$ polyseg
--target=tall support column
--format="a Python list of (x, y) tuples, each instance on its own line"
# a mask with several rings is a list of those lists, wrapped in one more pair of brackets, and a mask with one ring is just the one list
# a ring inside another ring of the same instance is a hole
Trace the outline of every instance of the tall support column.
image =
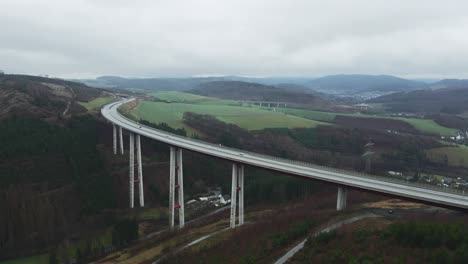
[(177, 168), (178, 186), (177, 191), (178, 189), (179, 218), (179, 228), (183, 228), (185, 223), (184, 212), (184, 201), (183, 180), (183, 166), (182, 149), (178, 149), (177, 152)]
[(129, 135), (129, 186), (130, 204), (130, 208), (134, 208), (134, 133), (130, 132)]
[(175, 228), (174, 227), (174, 220), (175, 200), (175, 186), (176, 156), (176, 151), (175, 147), (170, 147), (170, 169), (169, 190), (169, 224), (171, 229)]
[(138, 133), (136, 136), (136, 147), (137, 155), (138, 171), (138, 175), (139, 195), (139, 201), (140, 207), (144, 207), (144, 199), (143, 180), (142, 167), (141, 148), (140, 136)]
[(117, 154), (117, 129), (115, 124), (113, 124), (113, 150), (114, 154)]
[(244, 222), (244, 165), (239, 165), (238, 168), (238, 175), (239, 203), (239, 225), (242, 225)]
[(340, 211), (345, 209), (346, 208), (347, 192), (347, 188), (345, 187), (340, 187), (342, 186), (338, 187), (337, 198), (337, 210)]
[(121, 155), (125, 154), (124, 153), (123, 137), (123, 134), (122, 127), (119, 126), (119, 137), (120, 145)]
[(343, 191), (342, 200), (342, 208), (345, 209), (346, 209), (347, 205), (347, 197), (348, 189), (346, 187), (342, 187)]
[(237, 169), (237, 164), (234, 163), (232, 166), (232, 179), (231, 198), (231, 207), (230, 222), (230, 226), (231, 228), (235, 228), (236, 220), (236, 211), (237, 191)]

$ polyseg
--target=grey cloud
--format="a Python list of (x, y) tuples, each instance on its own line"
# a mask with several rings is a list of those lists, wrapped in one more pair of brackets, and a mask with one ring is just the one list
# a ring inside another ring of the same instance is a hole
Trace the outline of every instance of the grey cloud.
[(3, 0), (0, 9), (0, 23), (2, 30), (0, 37), (0, 68), (8, 72), (19, 72), (35, 74), (46, 74), (65, 77), (91, 77), (106, 74), (129, 76), (183, 76), (215, 74), (261, 76), (287, 75), (308, 76), (343, 73), (393, 74), (412, 77), (468, 77), (468, 36), (466, 32), (468, 21), (465, 14), (468, 7), (467, 1), (393, 1), (371, 0), (345, 1), (266, 1), (212, 1), (88, 0)]

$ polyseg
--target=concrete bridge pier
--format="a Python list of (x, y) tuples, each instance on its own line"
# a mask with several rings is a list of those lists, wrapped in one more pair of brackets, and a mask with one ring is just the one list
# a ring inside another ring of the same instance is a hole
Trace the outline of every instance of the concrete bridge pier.
[(136, 136), (136, 143), (137, 161), (138, 173), (138, 177), (134, 182), (138, 184), (139, 196), (139, 201), (140, 207), (144, 207), (144, 196), (143, 181), (142, 166), (141, 149), (141, 145), (140, 136), (138, 133)]
[(113, 124), (113, 151), (114, 155), (117, 154), (117, 128), (115, 124)]
[(238, 168), (238, 175), (239, 203), (239, 225), (243, 225), (244, 223), (244, 165), (239, 165)]
[(183, 179), (183, 156), (182, 149), (178, 149), (177, 152), (177, 171), (178, 183), (178, 187), (176, 187), (178, 191), (179, 212), (179, 228), (183, 228), (185, 224), (184, 205), (184, 200)]
[(135, 165), (134, 160), (134, 134), (133, 132), (129, 132), (129, 196), (130, 208), (134, 208), (134, 170)]
[(119, 137), (120, 145), (121, 155), (125, 154), (124, 153), (123, 137), (123, 131), (122, 127), (119, 126)]
[[(183, 168), (182, 149), (174, 147), (170, 147), (170, 170), (169, 193), (169, 224), (171, 229), (175, 228), (174, 227), (175, 221), (175, 209), (179, 209), (179, 228), (183, 228), (185, 223), (184, 208), (183, 178)], [(175, 197), (177, 191), (178, 200), (177, 205)], [(176, 174), (177, 176), (177, 185), (176, 182)]]
[[(238, 225), (242, 225), (244, 222), (244, 165), (239, 165), (234, 163), (232, 167), (232, 177), (231, 200), (231, 206), (230, 223), (230, 227), (235, 229), (236, 225), (236, 212), (238, 206), (239, 214), (238, 221)], [(237, 206), (237, 194), (239, 194), (239, 203)]]
[(338, 186), (337, 199), (337, 211), (340, 211), (346, 209), (347, 197), (347, 188), (345, 187), (340, 186), (339, 188)]
[(233, 164), (232, 167), (232, 175), (231, 194), (231, 202), (230, 221), (230, 226), (231, 228), (235, 228), (236, 218), (236, 211), (237, 191), (237, 169), (237, 164)]

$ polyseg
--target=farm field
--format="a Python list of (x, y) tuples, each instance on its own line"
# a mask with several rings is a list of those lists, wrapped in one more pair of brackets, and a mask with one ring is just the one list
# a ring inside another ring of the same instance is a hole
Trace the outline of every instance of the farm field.
[(451, 136), (456, 134), (457, 130), (455, 129), (445, 127), (438, 124), (435, 121), (427, 119), (407, 118), (399, 118), (401, 117), (396, 118), (390, 117), (393, 119), (400, 120), (408, 123), (418, 130), (424, 133), (435, 134), (437, 134), (445, 136)]
[(162, 100), (173, 101), (198, 101), (215, 100), (215, 98), (212, 98), (193, 94), (181, 92), (173, 91), (169, 91), (167, 92), (163, 92), (149, 93), (149, 95), (158, 98)]
[(315, 111), (298, 109), (288, 108), (284, 108), (286, 109), (280, 109), (280, 111), (283, 111), (288, 114), (313, 120), (315, 120), (325, 122), (333, 122), (338, 113), (328, 112)]
[(448, 164), (451, 166), (461, 166), (468, 167), (468, 146), (460, 145), (456, 146), (445, 147), (435, 148), (427, 151), (427, 155), (429, 159), (435, 162), (444, 163), (445, 155), (447, 156)]
[(257, 130), (267, 128), (288, 127), (286, 128), (305, 127), (314, 127), (318, 125), (328, 125), (325, 123), (306, 119), (278, 112), (264, 110), (256, 108), (224, 105), (200, 104), (167, 103), (142, 101), (136, 108), (132, 110), (130, 114), (135, 117), (155, 123), (159, 123), (164, 122), (175, 128), (180, 128), (185, 127), (183, 123), (183, 114), (186, 112), (192, 112), (200, 114), (205, 114), (212, 115), (224, 122), (235, 124), (243, 128), (250, 130)]
[(162, 100), (175, 102), (192, 103), (200, 104), (217, 105), (239, 105), (239, 103), (235, 101), (203, 96), (188, 93), (173, 91), (166, 92), (149, 93), (149, 95)]
[(104, 105), (109, 103), (113, 101), (115, 99), (112, 97), (99, 97), (95, 99), (88, 102), (80, 102), (79, 104), (83, 106), (88, 110), (96, 110), (100, 108)]
[(398, 120), (405, 122), (409, 124), (419, 131), (423, 133), (433, 134), (437, 134), (447, 136), (455, 135), (457, 131), (456, 129), (449, 128), (439, 125), (435, 121), (428, 119), (406, 118), (400, 117), (380, 116), (374, 115), (352, 114), (345, 114), (329, 112), (311, 111), (310, 110), (292, 109), (288, 108), (284, 110), (287, 114), (289, 114), (309, 119), (314, 120), (325, 122), (333, 122), (337, 115), (354, 117), (361, 118), (376, 118)]
[[(201, 114), (208, 114), (213, 115), (224, 122), (236, 124), (244, 128), (252, 130), (275, 127), (312, 127), (319, 124), (328, 123), (334, 123), (336, 116), (346, 116), (358, 118), (375, 118), (397, 120), (402, 121), (407, 123), (422, 133), (450, 136), (456, 134), (457, 130), (445, 127), (438, 124), (434, 121), (429, 119), (423, 119), (385, 116), (356, 114), (347, 114), (287, 108), (281, 108), (276, 112), (266, 110), (256, 106), (242, 107), (237, 101), (227, 100), (181, 92), (171, 91), (165, 92), (150, 93), (149, 95), (163, 100), (177, 102), (173, 103), (169, 106), (161, 104), (151, 106), (147, 105), (148, 102), (141, 104), (135, 110), (131, 112), (132, 116), (154, 122), (164, 122), (176, 128), (180, 128), (184, 127), (182, 123), (183, 112), (190, 111)], [(303, 119), (314, 121), (314, 123), (305, 122)], [(248, 115), (255, 118), (246, 118), (245, 115)], [(293, 116), (297, 117), (301, 119), (290, 118)], [(160, 114), (153, 114), (156, 110)]]

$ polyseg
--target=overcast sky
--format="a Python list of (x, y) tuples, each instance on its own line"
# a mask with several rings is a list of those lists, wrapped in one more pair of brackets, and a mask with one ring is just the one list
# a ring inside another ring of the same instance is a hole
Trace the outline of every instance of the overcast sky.
[(391, 74), (404, 77), (419, 78), (468, 77), (468, 1), (412, 0), (341, 0), (304, 1), (201, 0), (0, 0), (0, 69), (10, 73), (44, 74), (70, 78), (85, 78), (103, 75), (114, 75), (143, 77), (229, 75), (258, 76), (317, 76), (346, 73)]

